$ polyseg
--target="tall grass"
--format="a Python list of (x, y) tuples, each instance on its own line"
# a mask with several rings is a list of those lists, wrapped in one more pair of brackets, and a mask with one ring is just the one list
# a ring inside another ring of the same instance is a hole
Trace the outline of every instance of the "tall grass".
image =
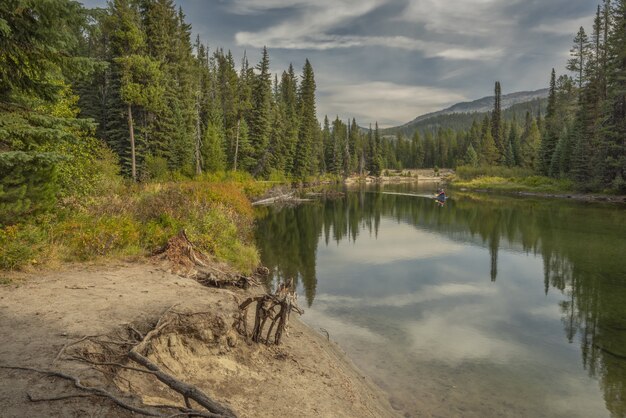
[(9, 270), (22, 269), (30, 266), (61, 261), (83, 261), (101, 258), (149, 254), (164, 245), (169, 238), (184, 228), (192, 241), (198, 248), (232, 264), (243, 271), (251, 271), (259, 264), (259, 255), (252, 241), (253, 213), (248, 197), (263, 193), (268, 186), (256, 182), (246, 175), (224, 173), (205, 177), (200, 180), (164, 183), (153, 183), (114, 188), (99, 196), (92, 196), (89, 201), (68, 202), (54, 214), (32, 219), (25, 223), (0, 228), (0, 269)]
[(535, 175), (533, 170), (517, 167), (483, 166), (479, 167), (463, 166), (459, 166), (456, 172), (456, 178), (453, 182), (454, 187), (473, 189), (483, 189), (503, 191), (530, 192), (550, 193), (569, 192), (574, 190), (574, 185), (572, 181), (565, 179), (557, 179)]

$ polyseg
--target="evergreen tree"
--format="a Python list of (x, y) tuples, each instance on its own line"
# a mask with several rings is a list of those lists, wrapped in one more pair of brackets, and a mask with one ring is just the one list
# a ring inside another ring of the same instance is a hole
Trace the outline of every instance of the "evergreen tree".
[(505, 143), (503, 139), (503, 132), (501, 109), (501, 86), (499, 81), (496, 81), (495, 86), (495, 90), (494, 109), (492, 114), (491, 123), (491, 135), (496, 146), (500, 154), (500, 158), (504, 161), (505, 151)]
[(626, 191), (626, 0), (617, 0), (611, 10), (612, 24), (612, 29), (609, 33), (607, 41), (607, 85), (608, 95), (605, 116), (607, 122), (600, 145), (599, 153), (600, 181), (606, 187), (611, 187), (621, 192)]
[(371, 151), (371, 156), (370, 173), (372, 176), (379, 177), (381, 173), (382, 169), (381, 146), (381, 142), (379, 130), (377, 121), (375, 124), (375, 129), (373, 135), (370, 134), (371, 139), (371, 143), (370, 147)]
[(303, 179), (314, 173), (318, 165), (319, 151), (322, 150), (319, 132), (319, 127), (316, 116), (315, 93), (316, 88), (313, 69), (308, 59), (307, 59), (303, 68), (302, 80), (300, 86), (298, 97), (299, 117), (300, 122), (298, 136), (298, 142), (296, 148), (296, 159), (294, 163), (294, 174), (298, 179)]
[(468, 165), (473, 167), (477, 167), (479, 163), (479, 161), (478, 156), (472, 144), (470, 144), (468, 148), (464, 159), (464, 163)]
[(552, 69), (549, 92), (547, 112), (545, 123), (546, 123), (545, 130), (541, 143), (540, 154), (540, 164), (539, 168), (541, 173), (545, 175), (549, 175), (552, 157), (558, 141), (559, 135), (557, 127), (558, 122), (556, 119), (557, 93), (556, 86), (556, 74), (554, 69)]
[(568, 70), (576, 73), (576, 79), (579, 89), (582, 89), (584, 82), (585, 84), (586, 78), (585, 74), (588, 64), (590, 47), (588, 38), (582, 25), (573, 41), (574, 45), (570, 51), (571, 57), (568, 62), (567, 67)]
[(67, 184), (81, 180), (88, 168), (77, 166), (78, 162), (94, 164), (97, 154), (90, 159), (73, 153), (96, 152), (87, 145), (89, 131), (94, 128), (91, 123), (76, 119), (75, 98), (68, 85), (69, 76), (81, 72), (74, 57), (78, 44), (77, 35), (82, 29), (84, 15), (81, 6), (77, 3), (65, 0), (53, 0), (45, 2), (16, 1), (0, 3), (0, 104), (0, 225), (12, 224), (27, 216), (51, 209), (55, 203), (61, 185), (59, 179), (64, 172), (75, 178), (66, 178)]
[(249, 138), (254, 151), (253, 158), (258, 162), (253, 173), (258, 174), (265, 170), (264, 164), (266, 163), (267, 159), (265, 155), (268, 149), (270, 129), (270, 123), (272, 99), (271, 76), (269, 72), (269, 55), (266, 47), (264, 47), (261, 60), (256, 68), (259, 74), (254, 75), (252, 84), (253, 86), (251, 98), (251, 108), (248, 114)]

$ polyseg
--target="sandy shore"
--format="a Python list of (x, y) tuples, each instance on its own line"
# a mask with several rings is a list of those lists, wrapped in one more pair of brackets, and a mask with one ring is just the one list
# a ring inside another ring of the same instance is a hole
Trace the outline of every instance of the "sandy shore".
[[(230, 327), (239, 302), (249, 295), (241, 290), (223, 290), (204, 287), (194, 281), (164, 271), (155, 265), (144, 263), (117, 263), (104, 266), (72, 266), (63, 271), (27, 275), (15, 284), (0, 287), (0, 365), (24, 366), (61, 371), (79, 376), (86, 385), (102, 387), (136, 402), (139, 398), (145, 404), (181, 404), (182, 400), (150, 376), (125, 371), (113, 377), (84, 364), (66, 360), (59, 352), (69, 344), (86, 336), (109, 336), (129, 324), (141, 330), (149, 330), (165, 312), (191, 313), (198, 318), (194, 325), (201, 328), (189, 333), (174, 329), (160, 337), (150, 348), (150, 358), (181, 379), (198, 386), (216, 400), (230, 407), (241, 417), (395, 417), (386, 395), (358, 370), (336, 345), (292, 317), (290, 331), (279, 348), (248, 343)], [(74, 416), (111, 417), (136, 416), (103, 398), (85, 397), (45, 402), (30, 402), (27, 393), (37, 397), (79, 393), (71, 385), (59, 380), (29, 372), (0, 369), (0, 409), (2, 417), (45, 416)]]

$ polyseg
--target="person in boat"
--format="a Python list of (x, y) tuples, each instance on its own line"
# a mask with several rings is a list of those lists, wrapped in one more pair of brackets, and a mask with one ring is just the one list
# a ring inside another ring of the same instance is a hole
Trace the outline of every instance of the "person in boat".
[(441, 202), (445, 202), (446, 198), (446, 195), (444, 189), (439, 189), (437, 190), (436, 199)]

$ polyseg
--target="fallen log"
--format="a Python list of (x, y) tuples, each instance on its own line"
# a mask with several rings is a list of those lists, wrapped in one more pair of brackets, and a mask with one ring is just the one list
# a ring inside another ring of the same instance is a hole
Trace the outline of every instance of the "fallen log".
[(295, 197), (295, 192), (292, 192), (284, 194), (278, 196), (272, 197), (267, 198), (256, 201), (252, 203), (253, 206), (262, 205), (268, 205), (277, 202), (282, 201), (286, 201), (291, 199)]

